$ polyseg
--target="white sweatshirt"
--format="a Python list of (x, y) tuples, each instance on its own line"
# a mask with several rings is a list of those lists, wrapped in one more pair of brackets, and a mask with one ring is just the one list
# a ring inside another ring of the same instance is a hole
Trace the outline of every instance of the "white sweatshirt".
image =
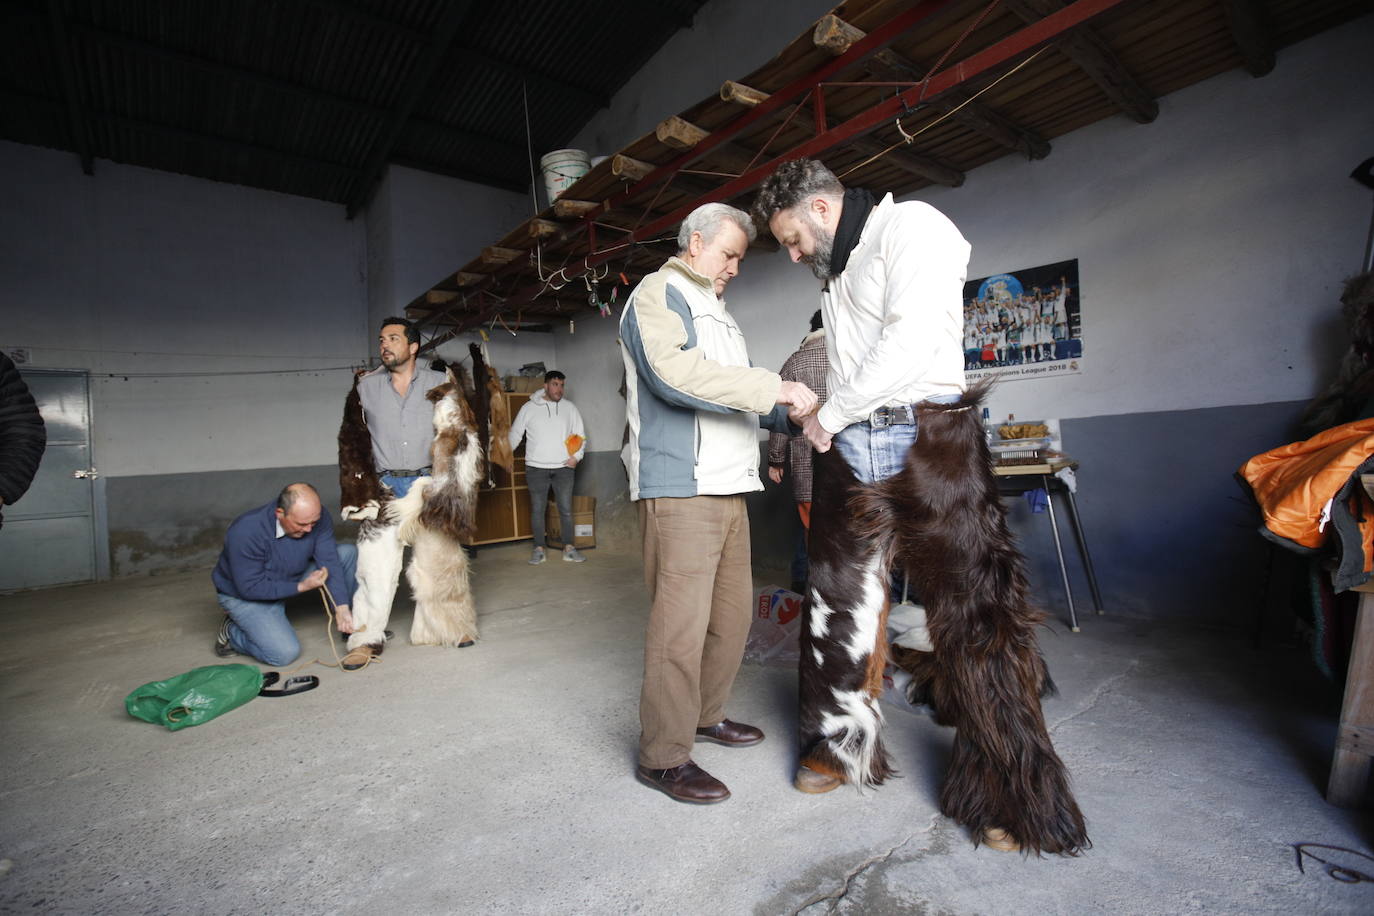
[[(527, 439), (526, 454), (526, 466), (547, 469), (563, 467), (569, 457), (575, 457), (580, 463), (585, 453), (585, 432), (582, 417), (574, 404), (565, 398), (555, 402), (548, 399), (545, 391), (541, 388), (532, 394), (526, 404), (522, 406), (511, 426), (509, 440), (512, 451), (518, 446), (523, 436)], [(571, 435), (581, 436), (584, 440), (575, 453), (569, 453), (566, 443)]]

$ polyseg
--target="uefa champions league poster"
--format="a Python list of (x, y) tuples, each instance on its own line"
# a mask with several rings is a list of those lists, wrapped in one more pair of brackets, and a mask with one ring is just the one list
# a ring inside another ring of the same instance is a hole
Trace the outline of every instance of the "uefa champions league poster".
[(967, 281), (964, 288), (964, 332), (965, 376), (969, 383), (991, 375), (1005, 380), (1047, 377), (1081, 372), (1083, 349), (1078, 263), (1076, 259)]

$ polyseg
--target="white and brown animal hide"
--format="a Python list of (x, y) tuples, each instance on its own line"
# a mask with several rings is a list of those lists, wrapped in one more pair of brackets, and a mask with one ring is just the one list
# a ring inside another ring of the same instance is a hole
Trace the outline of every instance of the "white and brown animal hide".
[(1068, 774), (1050, 741), (1039, 702), (1048, 676), (1034, 636), (1043, 615), (1031, 607), (1023, 561), (1008, 531), (977, 408), (987, 387), (979, 385), (955, 404), (919, 404), (918, 437), (901, 472), (874, 485), (861, 484), (836, 449), (816, 456), (810, 549), (811, 573), (801, 638), (800, 677), (802, 764), (860, 787), (880, 785), (893, 771), (880, 737), (882, 718), (877, 703), (887, 651), (886, 632), (890, 570), (904, 571), (926, 608), (933, 651), (923, 672), (939, 721), (957, 729), (953, 753), (940, 798), (941, 812), (972, 829), (977, 843), (991, 827), (1007, 831), (1027, 852), (1075, 855), (1090, 846), (1083, 818), (1070, 790)]
[[(514, 475), (514, 454), (509, 442), (511, 419), (500, 378), (494, 367), (486, 363), (480, 343), (471, 343), (469, 347), (473, 362), (474, 395), (473, 408), (482, 449), (489, 463), (504, 469), (509, 477)], [(485, 471), (489, 485), (493, 485), (489, 466)]]
[(435, 403), (434, 420), (435, 435), (431, 452), (433, 476), (418, 479), (404, 498), (393, 503), (389, 514), (398, 524), (399, 541), (415, 548), (406, 574), (417, 604), (410, 636), (412, 644), (457, 646), (478, 636), (476, 613), (469, 582), (469, 563), (462, 543), (471, 537), (476, 523), (477, 488), (481, 477), (482, 457), (474, 415), (464, 395), (464, 385), (450, 368), (448, 382), (429, 391), (426, 396)]

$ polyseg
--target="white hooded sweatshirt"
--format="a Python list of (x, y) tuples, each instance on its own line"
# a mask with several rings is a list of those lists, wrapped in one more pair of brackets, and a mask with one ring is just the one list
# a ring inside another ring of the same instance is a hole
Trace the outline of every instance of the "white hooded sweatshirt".
[[(526, 440), (526, 465), (532, 467), (548, 469), (563, 467), (569, 457), (575, 457), (580, 463), (585, 453), (585, 432), (582, 417), (574, 404), (565, 398), (555, 402), (548, 399), (545, 391), (541, 388), (533, 393), (526, 404), (522, 406), (511, 426), (509, 440), (512, 451), (518, 446), (523, 436)], [(569, 452), (566, 441), (574, 434), (584, 439), (575, 452)]]

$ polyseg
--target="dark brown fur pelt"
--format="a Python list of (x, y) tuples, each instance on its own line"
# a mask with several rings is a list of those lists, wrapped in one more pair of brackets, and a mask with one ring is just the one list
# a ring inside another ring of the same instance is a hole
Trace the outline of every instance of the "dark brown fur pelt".
[[(474, 342), (468, 345), (473, 364), (472, 379), (472, 394), (469, 399), (482, 454), (486, 459), (491, 457), (491, 434), (489, 417), (492, 401), (486, 382), (488, 367), (483, 356), (481, 344)], [(482, 471), (490, 479), (490, 470), (484, 464)]]
[(1322, 431), (1360, 418), (1366, 405), (1374, 396), (1374, 272), (1365, 272), (1347, 280), (1341, 297), (1342, 312), (1350, 342), (1348, 350), (1343, 356), (1334, 379), (1325, 391), (1308, 406), (1299, 424), (1302, 437), (1310, 437)]
[(425, 491), (420, 523), (426, 528), (444, 533), (460, 541), (469, 540), (475, 531), (477, 498), (476, 481), (480, 475), (481, 455), (473, 412), (464, 393), (467, 386), (462, 370), (449, 367), (449, 381), (428, 391), (426, 397), (435, 404), (434, 421), (435, 435), (431, 449), (432, 481)]
[(374, 463), (371, 438), (365, 422), (358, 389), (359, 377), (355, 377), (353, 385), (346, 399), (343, 418), (338, 437), (341, 499), (341, 506), (363, 507), (370, 499), (382, 504), (390, 499), (390, 492), (382, 485)]
[[(812, 531), (812, 585), (807, 604), (820, 604), (823, 614), (807, 608), (808, 632), (821, 616), (829, 630), (846, 609), (859, 608), (870, 615), (879, 602), (885, 618), (888, 569), (904, 571), (925, 605), (934, 651), (924, 675), (939, 720), (956, 728), (954, 751), (940, 798), (942, 812), (971, 829), (978, 842), (986, 829), (999, 828), (1011, 834), (1027, 852), (1074, 855), (1089, 847), (1084, 820), (1070, 790), (1068, 774), (1050, 742), (1039, 700), (1049, 681), (1034, 635), (1043, 616), (1031, 606), (1023, 562), (1008, 529), (986, 445), (978, 408), (987, 386), (980, 384), (953, 405), (921, 404), (917, 439), (901, 472), (872, 486), (860, 485), (836, 450), (817, 456)], [(802, 740), (818, 738), (815, 726), (842, 714), (832, 692), (851, 690), (858, 676), (856, 664), (843, 665), (849, 653), (835, 651), (845, 629), (824, 638), (802, 637)], [(870, 626), (854, 631), (876, 640), (866, 669), (885, 653), (885, 632)], [(875, 736), (870, 757), (882, 759), (882, 746)], [(807, 657), (810, 648), (820, 648), (822, 665)], [(804, 763), (810, 766), (816, 750), (803, 747)]]

